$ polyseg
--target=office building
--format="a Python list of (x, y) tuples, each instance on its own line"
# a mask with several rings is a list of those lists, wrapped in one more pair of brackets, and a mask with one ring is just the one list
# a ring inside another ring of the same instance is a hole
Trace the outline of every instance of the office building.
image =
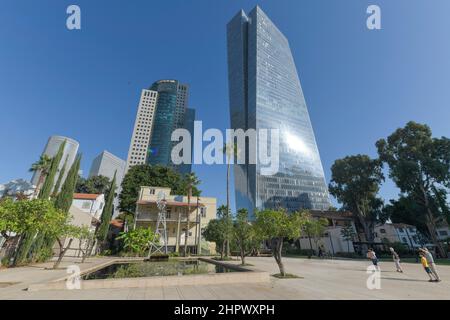
[(171, 152), (172, 148), (176, 142), (171, 142), (171, 136), (173, 131), (179, 128), (184, 128), (192, 130), (195, 117), (195, 110), (187, 108), (188, 104), (189, 87), (176, 80), (159, 80), (152, 84), (151, 88), (142, 91), (134, 128), (129, 150), (127, 162), (127, 171), (130, 166), (148, 163), (154, 165), (160, 165), (172, 167), (181, 173), (190, 172), (190, 165), (186, 164), (178, 165), (174, 165), (171, 160)]
[[(256, 208), (284, 208), (293, 211), (303, 208), (319, 210), (327, 210), (330, 205), (327, 187), (316, 141), (291, 50), (287, 39), (263, 11), (257, 6), (248, 15), (242, 10), (227, 24), (228, 71), (231, 129), (279, 129), (280, 136), (279, 155), (279, 170), (275, 175), (267, 176), (261, 174), (261, 167), (257, 164), (234, 165), (236, 208), (246, 208), (251, 212)], [(246, 152), (256, 152), (256, 150), (246, 150)]]
[[(55, 156), (61, 144), (66, 141), (65, 147), (63, 153), (63, 155), (58, 168), (59, 172), (61, 170), (65, 162), (67, 161), (66, 168), (61, 184), (62, 185), (66, 178), (67, 174), (75, 159), (78, 151), (79, 146), (79, 142), (67, 137), (54, 135), (56, 136), (50, 136), (42, 154), (42, 155), (46, 155), (51, 158)], [(39, 170), (32, 175), (31, 183), (36, 186), (38, 183), (41, 173)], [(56, 178), (53, 184), (56, 184)]]
[(96, 176), (103, 176), (107, 177), (112, 180), (116, 172), (116, 191), (115, 191), (117, 195), (114, 200), (114, 216), (119, 213), (118, 204), (119, 206), (118, 196), (121, 190), (121, 184), (125, 173), (126, 165), (126, 161), (123, 160), (109, 152), (105, 150), (95, 158), (92, 163), (89, 174), (89, 177)]

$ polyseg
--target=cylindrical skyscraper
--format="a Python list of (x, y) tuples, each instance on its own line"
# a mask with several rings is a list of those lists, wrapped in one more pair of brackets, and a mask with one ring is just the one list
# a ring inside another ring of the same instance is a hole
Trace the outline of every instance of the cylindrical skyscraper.
[[(76, 157), (79, 146), (79, 143), (73, 139), (62, 136), (56, 136), (56, 135), (49, 138), (42, 155), (46, 155), (51, 158), (55, 156), (61, 144), (65, 139), (66, 143), (62, 159), (59, 166), (60, 171), (64, 164), (67, 158), (67, 163), (65, 172), (62, 181), (64, 181), (67, 175), (69, 169), (72, 165)], [(33, 175), (31, 182), (34, 186), (38, 183), (40, 175), (40, 171), (36, 171)], [(54, 182), (56, 184), (56, 178)]]

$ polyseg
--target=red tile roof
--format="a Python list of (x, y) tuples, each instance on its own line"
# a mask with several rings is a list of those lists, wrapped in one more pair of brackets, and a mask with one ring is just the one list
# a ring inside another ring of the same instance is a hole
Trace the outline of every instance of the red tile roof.
[(74, 193), (73, 198), (74, 199), (94, 200), (95, 200), (101, 195), (99, 194), (92, 194), (78, 193)]

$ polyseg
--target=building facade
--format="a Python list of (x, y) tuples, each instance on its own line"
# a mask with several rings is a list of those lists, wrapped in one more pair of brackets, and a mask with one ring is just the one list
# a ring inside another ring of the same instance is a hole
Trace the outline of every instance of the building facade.
[[(283, 207), (291, 211), (303, 208), (328, 211), (330, 204), (329, 197), (318, 149), (293, 57), (287, 39), (259, 7), (255, 7), (247, 16), (242, 10), (227, 24), (228, 70), (231, 129), (256, 129), (279, 129), (280, 140), (279, 151), (279, 169), (277, 174), (270, 176), (261, 175), (261, 165), (243, 164), (234, 166), (236, 208), (246, 208), (251, 212), (256, 209)], [(257, 150), (246, 150), (247, 155)]]
[(105, 199), (103, 194), (92, 194), (78, 193), (74, 193), (72, 205), (76, 207), (80, 210), (90, 215), (94, 220), (100, 221), (103, 208), (105, 204)]
[(412, 225), (401, 223), (386, 223), (374, 227), (375, 236), (374, 242), (385, 243), (401, 243), (407, 247), (412, 250), (416, 249), (424, 245), (424, 243), (420, 243), (421, 237), (416, 227)]
[[(319, 219), (324, 218), (329, 222), (323, 235), (319, 237), (311, 237), (305, 234), (302, 235), (299, 239), (300, 248), (312, 250), (317, 254), (319, 247), (322, 247), (325, 252), (323, 252), (333, 256), (339, 253), (351, 253), (356, 252), (352, 242), (356, 240), (356, 227), (351, 212), (323, 211), (319, 211), (311, 210), (310, 212), (313, 219)], [(346, 226), (351, 226), (355, 234), (355, 239), (350, 240), (344, 239), (341, 232)]]
[[(75, 193), (73, 199), (69, 212), (71, 219), (70, 223), (75, 226), (88, 228), (92, 234), (95, 232), (96, 228), (100, 223), (102, 211), (105, 204), (105, 199), (103, 194), (93, 194)], [(67, 256), (77, 257), (81, 257), (83, 253), (81, 252), (89, 249), (92, 254), (96, 249), (95, 242), (90, 242), (86, 240), (81, 240), (77, 238), (73, 238), (67, 251)], [(70, 239), (66, 237), (64, 247), (68, 247)]]
[[(52, 158), (55, 156), (58, 151), (60, 145), (66, 140), (66, 144), (63, 153), (63, 155), (58, 168), (58, 171), (60, 171), (64, 165), (67, 160), (66, 168), (61, 184), (62, 185), (66, 178), (69, 170), (75, 160), (79, 147), (79, 143), (73, 139), (67, 137), (54, 135), (56, 136), (50, 136), (42, 154), (42, 155), (46, 155)], [(37, 185), (42, 172), (38, 171), (33, 174), (31, 181), (32, 185)], [(56, 184), (56, 178), (54, 182)]]
[(123, 160), (109, 152), (105, 150), (95, 158), (92, 163), (89, 174), (89, 177), (101, 175), (107, 177), (111, 180), (113, 179), (115, 172), (116, 174), (116, 187), (117, 187), (115, 191), (117, 195), (114, 199), (114, 216), (119, 213), (119, 208), (118, 210), (119, 202), (118, 196), (121, 191), (121, 184), (125, 173), (126, 167), (126, 161)]
[[(157, 222), (159, 210), (157, 206), (157, 200), (164, 200), (166, 205), (166, 215), (168, 244), (168, 250), (174, 252), (182, 252), (185, 245), (186, 232), (188, 232), (188, 238), (187, 245), (191, 253), (197, 253), (200, 246), (202, 254), (215, 253), (215, 244), (205, 241), (201, 236), (204, 228), (206, 227), (209, 221), (216, 218), (216, 198), (204, 197), (191, 197), (191, 201), (189, 205), (187, 196), (177, 195), (171, 195), (171, 188), (142, 186), (139, 195), (136, 208), (136, 227), (150, 227), (155, 231)], [(189, 217), (189, 228), (188, 225), (188, 215)]]
[(190, 172), (191, 164), (174, 165), (171, 160), (171, 154), (172, 148), (175, 143), (171, 141), (171, 136), (173, 131), (179, 128), (184, 128), (190, 131), (192, 137), (195, 114), (195, 110), (187, 108), (188, 104), (189, 88), (187, 84), (183, 84), (176, 80), (158, 80), (147, 90), (143, 90), (141, 96), (128, 155), (127, 164), (127, 169), (131, 166), (148, 163), (154, 165), (159, 165), (170, 166), (183, 173)]

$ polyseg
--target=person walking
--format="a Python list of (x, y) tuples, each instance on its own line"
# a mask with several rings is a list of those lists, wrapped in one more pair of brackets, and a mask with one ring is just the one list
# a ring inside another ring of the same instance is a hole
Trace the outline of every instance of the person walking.
[(319, 246), (318, 251), (318, 256), (319, 258), (323, 258), (323, 251), (322, 246)]
[(432, 276), (433, 275), (434, 277), (434, 275), (431, 270), (428, 263), (426, 256), (425, 258), (425, 253), (422, 251), (420, 251), (419, 254), (420, 260), (423, 267), (430, 279), (429, 278), (429, 282), (433, 282), (438, 280), (436, 279), (435, 281)]
[(436, 279), (435, 281), (438, 282), (442, 281), (441, 280), (437, 271), (436, 265), (434, 261), (433, 255), (428, 250), (425, 246), (424, 248), (419, 249), (423, 254), (427, 261), (429, 267), (432, 273)]
[(400, 260), (399, 255), (395, 252), (394, 248), (391, 247), (389, 248), (392, 255), (392, 257), (396, 267), (396, 271), (402, 273), (403, 273), (403, 271), (400, 264)]
[(367, 254), (367, 258), (371, 260), (373, 265), (374, 265), (377, 271), (380, 271), (380, 267), (378, 265), (378, 260), (376, 254), (372, 248), (369, 248)]

